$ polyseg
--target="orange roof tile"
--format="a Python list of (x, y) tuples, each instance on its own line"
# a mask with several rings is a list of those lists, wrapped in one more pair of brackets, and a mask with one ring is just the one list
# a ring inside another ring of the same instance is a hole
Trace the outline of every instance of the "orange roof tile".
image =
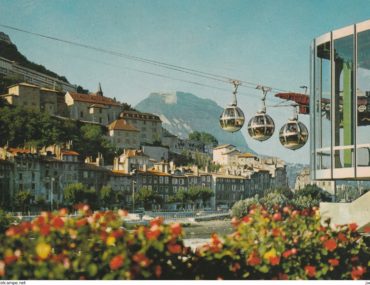
[(113, 106), (120, 106), (120, 103), (115, 101), (112, 99), (107, 97), (91, 94), (84, 94), (72, 92), (68, 92), (73, 99), (73, 100), (83, 102), (94, 104), (99, 104)]
[(144, 113), (136, 111), (123, 111), (120, 115), (120, 117), (125, 118), (143, 120), (148, 121), (146, 120), (157, 121), (161, 121), (159, 117), (159, 116), (149, 113)]
[(256, 157), (254, 154), (250, 153), (244, 153), (237, 156), (239, 157), (248, 158), (252, 158)]
[(14, 148), (9, 148), (8, 151), (13, 154), (22, 153), (26, 154), (31, 153), (31, 150), (30, 149)]
[(139, 132), (139, 130), (133, 126), (127, 123), (126, 120), (122, 119), (119, 119), (112, 122), (112, 123), (108, 125), (108, 129), (111, 130), (115, 130), (132, 131)]
[(64, 155), (68, 155), (77, 156), (79, 155), (79, 153), (74, 151), (68, 150), (63, 150), (60, 152)]

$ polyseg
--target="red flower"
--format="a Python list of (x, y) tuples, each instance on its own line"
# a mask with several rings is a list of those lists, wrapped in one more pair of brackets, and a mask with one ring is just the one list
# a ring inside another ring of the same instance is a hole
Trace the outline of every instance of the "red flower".
[(315, 266), (307, 265), (309, 266), (305, 266), (305, 269), (304, 267), (306, 274), (310, 277), (315, 277), (316, 275), (316, 270)]
[(118, 238), (123, 236), (124, 235), (124, 231), (122, 229), (118, 229), (114, 231), (113, 231), (111, 235), (115, 238), (117, 239)]
[(346, 236), (342, 233), (340, 232), (338, 235), (338, 239), (343, 242), (346, 242), (348, 240)]
[(68, 213), (68, 209), (66, 208), (62, 208), (59, 210), (59, 214), (62, 216), (66, 216)]
[(150, 226), (154, 226), (155, 225), (159, 226), (163, 224), (163, 217), (157, 217), (153, 219), (150, 221)]
[(64, 221), (59, 217), (55, 217), (51, 222), (52, 226), (57, 229), (62, 228), (64, 225)]
[(233, 217), (231, 221), (232, 226), (234, 227), (238, 227), (238, 226), (240, 223), (239, 219), (235, 217)]
[(171, 233), (173, 236), (177, 236), (181, 235), (182, 231), (182, 228), (180, 224), (179, 223), (175, 223), (171, 225), (170, 228), (171, 229)]
[(248, 216), (246, 216), (244, 217), (243, 217), (242, 221), (246, 223), (254, 221), (252, 220), (254, 219)]
[(279, 273), (278, 275), (278, 279), (281, 280), (288, 280), (288, 275), (284, 273)]
[(289, 250), (287, 250), (282, 254), (284, 258), (287, 258), (291, 256), (291, 255), (295, 255), (297, 253), (297, 249), (293, 248)]
[(356, 223), (352, 223), (348, 225), (349, 230), (351, 231), (355, 231), (357, 229), (358, 225)]
[(364, 229), (364, 233), (370, 233), (370, 226), (366, 226)]
[(153, 224), (150, 229), (146, 232), (146, 238), (150, 240), (151, 239), (157, 239), (158, 237), (161, 233), (160, 227), (157, 224)]
[(215, 233), (213, 233), (211, 237), (211, 244), (216, 245), (220, 244), (221, 242), (219, 239), (218, 235)]
[(237, 263), (235, 263), (232, 265), (230, 270), (233, 272), (235, 272), (239, 270), (241, 268), (240, 264), (236, 262)]
[(330, 259), (327, 261), (331, 264), (330, 265), (334, 266), (334, 267), (339, 265), (339, 260), (337, 259)]
[(113, 257), (110, 262), (109, 265), (111, 269), (111, 270), (115, 270), (121, 267), (123, 264), (124, 259), (123, 256), (119, 255), (118, 255), (114, 257)]
[(40, 228), (40, 234), (46, 236), (50, 234), (50, 226), (48, 225), (42, 225)]
[(4, 259), (5, 264), (8, 265), (16, 261), (17, 260), (17, 256), (13, 255), (7, 255), (9, 256), (5, 256)]
[(274, 221), (278, 221), (282, 220), (282, 218), (281, 213), (277, 212), (279, 213), (275, 213), (272, 218)]
[(255, 266), (260, 264), (261, 262), (261, 258), (259, 258), (256, 252), (252, 252), (249, 256), (247, 260), (247, 263), (252, 266)]
[(143, 253), (139, 253), (139, 252), (135, 254), (132, 259), (141, 266), (143, 267), (147, 267), (150, 263), (150, 261)]
[(366, 268), (362, 266), (357, 266), (352, 269), (351, 275), (352, 279), (356, 280), (360, 279), (365, 272), (366, 272)]
[(275, 237), (278, 237), (280, 234), (280, 230), (278, 228), (274, 228), (272, 231), (272, 235)]
[(335, 240), (334, 239), (330, 239), (324, 242), (324, 246), (327, 250), (332, 251), (333, 251), (337, 248), (337, 244)]
[(83, 218), (76, 221), (76, 227), (81, 227), (87, 224), (87, 219), (85, 218)]
[(182, 248), (181, 245), (177, 244), (169, 244), (167, 247), (168, 251), (172, 254), (180, 254), (182, 252)]
[(276, 257), (270, 257), (269, 261), (271, 265), (278, 265), (280, 262), (280, 257), (278, 256), (274, 256)]
[(155, 268), (155, 274), (157, 278), (161, 278), (160, 277), (162, 273), (162, 269), (160, 265), (157, 265)]

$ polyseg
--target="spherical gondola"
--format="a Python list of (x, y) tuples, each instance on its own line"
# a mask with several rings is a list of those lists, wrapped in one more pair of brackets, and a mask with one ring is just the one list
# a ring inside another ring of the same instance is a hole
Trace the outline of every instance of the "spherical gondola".
[(240, 84), (238, 81), (233, 81), (234, 87), (235, 89), (233, 93), (234, 97), (233, 96), (233, 101), (231, 105), (227, 106), (221, 115), (219, 120), (221, 128), (226, 131), (228, 132), (232, 132), (232, 133), (240, 130), (243, 126), (245, 121), (245, 117), (243, 111), (237, 106), (237, 102), (236, 97), (237, 89)]
[(275, 129), (275, 125), (273, 119), (268, 115), (264, 112), (258, 112), (255, 116), (251, 118), (248, 124), (248, 132), (251, 137), (252, 138), (259, 141), (264, 141), (270, 138), (273, 134)]
[(308, 139), (308, 131), (305, 125), (299, 121), (298, 120), (296, 116), (295, 118), (291, 119), (284, 125), (282, 127), (280, 130), (279, 135), (280, 142), (284, 147), (292, 150), (296, 150), (304, 146), (306, 143)]

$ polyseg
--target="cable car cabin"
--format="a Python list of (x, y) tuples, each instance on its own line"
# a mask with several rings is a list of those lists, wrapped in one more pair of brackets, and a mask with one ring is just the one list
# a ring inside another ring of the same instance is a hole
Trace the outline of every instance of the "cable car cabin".
[(293, 119), (295, 120), (290, 120), (280, 129), (279, 138), (281, 143), (284, 147), (292, 150), (296, 150), (304, 146), (307, 141), (308, 137), (308, 131), (305, 125), (297, 120)]
[(231, 105), (232, 106), (229, 106), (225, 109), (220, 117), (220, 125), (223, 130), (230, 132), (234, 132), (238, 131), (243, 127), (245, 120), (244, 114), (243, 112), (239, 107)]
[(260, 141), (264, 141), (270, 138), (273, 134), (275, 129), (275, 125), (273, 120), (270, 116), (263, 112), (259, 112), (252, 118), (250, 120), (248, 124), (248, 132), (251, 137), (256, 140)]

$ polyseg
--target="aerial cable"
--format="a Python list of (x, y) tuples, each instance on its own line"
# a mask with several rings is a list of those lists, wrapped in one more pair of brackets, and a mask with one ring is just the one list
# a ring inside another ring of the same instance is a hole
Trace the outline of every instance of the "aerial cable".
[[(32, 35), (72, 45), (108, 54), (115, 56), (121, 57), (135, 61), (141, 62), (168, 69), (184, 73), (217, 81), (227, 83), (233, 80), (233, 79), (227, 76), (219, 75), (190, 68), (175, 65), (150, 59), (143, 58), (120, 52), (110, 50), (89, 45), (59, 38), (38, 33), (6, 25), (0, 23), (0, 26), (9, 29)], [(243, 83), (243, 86), (247, 88), (254, 88), (261, 84), (258, 84), (242, 80), (237, 80), (241, 83)], [(272, 87), (268, 87), (274, 90), (280, 92), (288, 92), (288, 91)]]

